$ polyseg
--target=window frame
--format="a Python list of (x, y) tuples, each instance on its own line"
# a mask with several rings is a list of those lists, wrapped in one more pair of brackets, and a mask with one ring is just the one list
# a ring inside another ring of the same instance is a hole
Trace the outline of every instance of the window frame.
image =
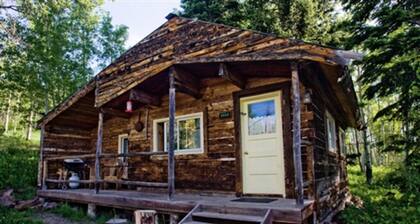
[[(329, 152), (337, 153), (338, 152), (337, 147), (337, 136), (336, 123), (334, 118), (328, 110), (325, 111), (326, 126), (325, 124), (326, 132), (326, 140), (327, 148)], [(330, 144), (330, 134), (329, 133), (331, 129), (333, 132), (331, 135), (332, 136), (333, 136), (334, 147), (333, 148)], [(330, 122), (329, 122), (330, 120), (333, 127), (332, 129), (330, 127)]]
[[(200, 119), (200, 148), (190, 149), (176, 149), (174, 150), (175, 154), (199, 154), (204, 153), (204, 131), (203, 112), (197, 112), (199, 113), (194, 113), (183, 115), (175, 116), (175, 126), (179, 128), (179, 121), (198, 118)], [(158, 119), (153, 120), (153, 152), (157, 152), (160, 150), (157, 148), (158, 144), (158, 127), (157, 127), (159, 123), (164, 123), (169, 121), (168, 117), (164, 118)], [(164, 147), (163, 152), (167, 152), (167, 125), (164, 124), (163, 132), (164, 143)], [(179, 129), (175, 129), (176, 132), (177, 130), (176, 136), (176, 140), (178, 147), (179, 145)]]

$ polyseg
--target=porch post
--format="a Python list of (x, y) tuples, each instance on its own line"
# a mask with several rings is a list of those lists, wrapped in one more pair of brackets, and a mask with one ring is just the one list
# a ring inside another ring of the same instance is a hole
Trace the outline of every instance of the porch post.
[(169, 76), (169, 136), (168, 159), (168, 194), (169, 200), (172, 200), (173, 196), (175, 192), (175, 161), (174, 159), (175, 141), (174, 135), (175, 131), (175, 110), (176, 102), (175, 97), (176, 93), (174, 76), (175, 71), (173, 67), (170, 69)]
[(291, 62), (291, 81), (292, 85), (291, 92), (292, 90), (293, 110), (293, 121), (292, 119), (293, 127), (293, 142), (294, 166), (295, 174), (296, 196), (296, 203), (299, 205), (303, 205), (304, 201), (303, 196), (303, 176), (302, 172), (301, 149), (301, 119), (300, 96), (299, 78), (298, 69), (298, 64), (295, 62)]
[(103, 125), (103, 113), (101, 109), (99, 111), (98, 123), (97, 138), (96, 146), (95, 165), (95, 193), (99, 193), (100, 179), (101, 179), (100, 174), (100, 158), (102, 151), (102, 145)]

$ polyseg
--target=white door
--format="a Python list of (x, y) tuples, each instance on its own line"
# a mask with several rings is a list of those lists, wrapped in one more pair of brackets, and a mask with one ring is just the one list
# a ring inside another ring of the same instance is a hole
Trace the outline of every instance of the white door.
[(283, 139), (281, 113), (281, 91), (278, 91), (269, 93), (242, 98), (240, 99), (241, 115), (241, 131), (242, 153), (242, 168), (243, 190), (244, 194), (280, 194), (285, 195), (285, 182), (283, 150)]

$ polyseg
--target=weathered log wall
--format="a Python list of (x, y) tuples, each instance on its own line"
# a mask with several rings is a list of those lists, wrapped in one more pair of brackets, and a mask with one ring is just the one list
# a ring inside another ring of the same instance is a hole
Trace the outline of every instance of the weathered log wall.
[[(344, 156), (340, 155), (339, 142), (339, 128), (345, 129), (343, 117), (338, 113), (340, 106), (334, 99), (333, 95), (330, 94), (330, 87), (323, 78), (322, 74), (316, 73), (310, 76), (307, 74), (304, 79), (304, 87), (301, 93), (303, 94), (308, 91), (311, 93), (311, 102), (305, 103), (304, 111), (301, 116), (307, 118), (302, 120), (302, 130), (304, 139), (309, 141), (309, 146), (305, 147), (307, 151), (303, 155), (302, 159), (307, 161), (308, 168), (312, 160), (313, 166), (312, 172), (305, 166), (303, 170), (309, 172), (304, 176), (311, 179), (309, 183), (313, 186), (314, 192), (308, 192), (310, 196), (317, 200), (317, 219), (322, 220), (334, 213), (345, 200), (348, 191), (347, 184), (346, 165)], [(327, 135), (325, 113), (327, 109), (335, 119), (336, 128), (337, 152), (331, 152), (327, 147)], [(309, 155), (313, 159), (307, 160)]]
[[(235, 144), (234, 115), (233, 110), (234, 104), (231, 92), (239, 91), (239, 88), (221, 78), (202, 79), (202, 90), (203, 98), (196, 99), (178, 92), (176, 98), (176, 115), (184, 115), (203, 111), (204, 133), (204, 154), (176, 155), (176, 189), (188, 189), (235, 192), (236, 176)], [(132, 117), (128, 120), (121, 118), (115, 118), (105, 121), (104, 128), (104, 153), (117, 152), (118, 134), (129, 134), (129, 152), (153, 151), (153, 120), (168, 117), (168, 96), (164, 96), (160, 108), (149, 108), (149, 117), (146, 119), (146, 108), (140, 109), (141, 119), (146, 128), (139, 133), (133, 128), (138, 119), (138, 112), (134, 113)], [(133, 180), (153, 182), (167, 182), (167, 155), (155, 155), (147, 157), (134, 157), (129, 159), (129, 179)], [(247, 88), (251, 88), (276, 83), (288, 81), (288, 78), (261, 78), (248, 80)], [(233, 116), (229, 118), (219, 119), (219, 112), (230, 111)], [(105, 166), (112, 166), (116, 160), (103, 161)]]

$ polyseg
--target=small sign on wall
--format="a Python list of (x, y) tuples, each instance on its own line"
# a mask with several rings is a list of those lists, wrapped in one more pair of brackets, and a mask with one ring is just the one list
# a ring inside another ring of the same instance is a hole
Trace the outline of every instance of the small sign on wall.
[(219, 118), (222, 119), (231, 118), (231, 111), (224, 111), (219, 113)]

